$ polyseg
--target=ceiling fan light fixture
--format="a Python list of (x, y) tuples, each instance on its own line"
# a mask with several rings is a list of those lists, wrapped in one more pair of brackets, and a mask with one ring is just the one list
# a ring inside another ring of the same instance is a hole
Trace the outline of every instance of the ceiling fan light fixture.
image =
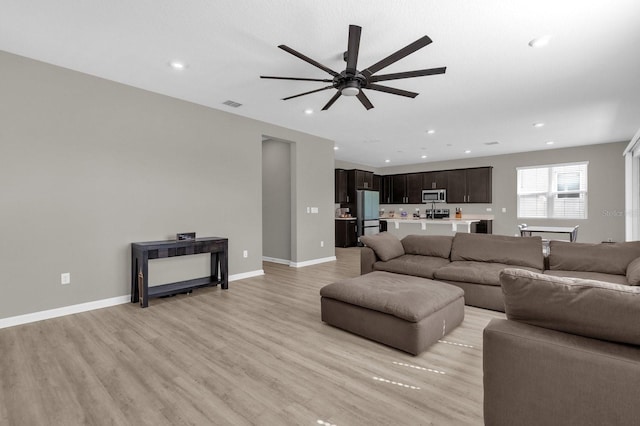
[(357, 81), (353, 80), (345, 82), (345, 88), (344, 86), (341, 90), (341, 94), (345, 96), (356, 96), (359, 94), (360, 90), (359, 86)]

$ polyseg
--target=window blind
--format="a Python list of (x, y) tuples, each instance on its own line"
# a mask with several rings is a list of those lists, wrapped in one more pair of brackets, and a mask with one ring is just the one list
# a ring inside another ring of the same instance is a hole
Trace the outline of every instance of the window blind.
[(587, 219), (587, 162), (539, 166), (517, 168), (517, 214), (519, 218), (536, 218)]

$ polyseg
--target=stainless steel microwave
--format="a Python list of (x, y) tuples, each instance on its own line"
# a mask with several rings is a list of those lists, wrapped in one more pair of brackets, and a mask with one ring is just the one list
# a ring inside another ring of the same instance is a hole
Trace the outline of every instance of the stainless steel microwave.
[(422, 203), (431, 203), (433, 202), (438, 203), (446, 203), (446, 189), (429, 189), (427, 190), (422, 190)]

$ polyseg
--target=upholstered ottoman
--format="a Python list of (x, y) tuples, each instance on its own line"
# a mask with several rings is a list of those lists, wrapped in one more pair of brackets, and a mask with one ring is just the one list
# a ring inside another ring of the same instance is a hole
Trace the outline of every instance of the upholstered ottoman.
[(330, 284), (321, 289), (321, 313), (322, 321), (334, 326), (415, 355), (419, 354), (461, 323), (464, 317), (464, 291), (458, 287), (429, 279), (380, 271), (376, 271), (368, 274)]

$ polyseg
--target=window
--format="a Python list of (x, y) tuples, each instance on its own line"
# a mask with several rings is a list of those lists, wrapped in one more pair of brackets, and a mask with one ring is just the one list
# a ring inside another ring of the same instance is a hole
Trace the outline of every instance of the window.
[(587, 219), (587, 170), (588, 162), (575, 163), (517, 168), (517, 218), (544, 218), (567, 219)]

